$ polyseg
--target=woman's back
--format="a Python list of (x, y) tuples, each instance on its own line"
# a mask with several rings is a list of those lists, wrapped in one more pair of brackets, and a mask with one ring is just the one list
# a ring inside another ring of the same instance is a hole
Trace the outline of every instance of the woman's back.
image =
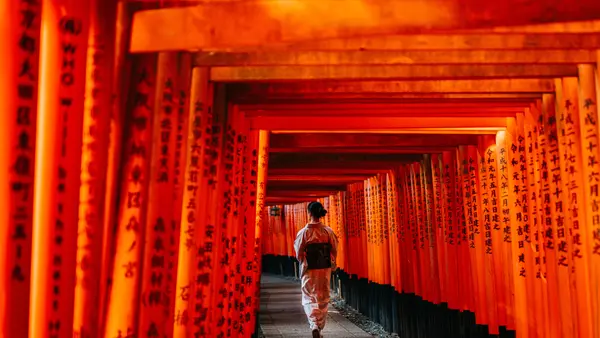
[(321, 337), (320, 333), (326, 322), (330, 292), (330, 283), (331, 271), (336, 268), (335, 260), (337, 255), (337, 237), (331, 228), (326, 226), (319, 221), (327, 212), (319, 202), (313, 202), (307, 207), (312, 221), (298, 232), (294, 244), (297, 257), (300, 263), (302, 286), (302, 303), (312, 331), (313, 337)]

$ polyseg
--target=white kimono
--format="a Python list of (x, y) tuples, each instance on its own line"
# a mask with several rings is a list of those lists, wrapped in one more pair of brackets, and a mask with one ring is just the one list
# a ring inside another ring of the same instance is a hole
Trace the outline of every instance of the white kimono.
[[(330, 284), (331, 272), (336, 269), (336, 265), (337, 247), (338, 241), (336, 236), (332, 229), (320, 223), (315, 224), (308, 224), (298, 232), (294, 245), (297, 257), (300, 263), (301, 277), (302, 303), (309, 322), (311, 330), (317, 329), (322, 330), (325, 326), (330, 298)], [(331, 244), (331, 268), (317, 269), (308, 270), (305, 250), (307, 245), (314, 243), (327, 243)]]

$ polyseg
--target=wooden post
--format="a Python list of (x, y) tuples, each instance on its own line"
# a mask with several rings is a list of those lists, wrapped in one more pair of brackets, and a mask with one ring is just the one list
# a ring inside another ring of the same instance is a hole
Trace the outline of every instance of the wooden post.
[[(0, 6), (0, 15), (3, 19), (0, 24), (0, 62), (6, 71), (0, 79), (0, 106), (3, 112), (0, 123), (0, 199), (5, 211), (1, 216), (1, 222), (5, 225), (0, 232), (0, 246), (6, 250), (0, 257), (0, 329), (0, 336), (11, 337), (27, 337), (30, 319), (32, 238), (34, 234), (33, 226), (34, 208), (34, 169), (36, 165), (36, 141), (39, 81), (41, 27), (43, 2), (22, 4), (14, 1), (5, 1)], [(23, 10), (31, 14), (24, 26), (19, 15)], [(27, 37), (26, 44), (19, 44), (21, 37)], [(19, 140), (27, 141), (24, 145)]]

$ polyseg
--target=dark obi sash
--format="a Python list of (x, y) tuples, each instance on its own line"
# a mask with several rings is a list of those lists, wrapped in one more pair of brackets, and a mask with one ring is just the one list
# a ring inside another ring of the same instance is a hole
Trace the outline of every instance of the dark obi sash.
[(306, 246), (306, 257), (308, 268), (307, 266), (307, 270), (320, 269), (332, 268), (331, 257), (331, 249), (332, 247), (330, 243), (311, 243)]

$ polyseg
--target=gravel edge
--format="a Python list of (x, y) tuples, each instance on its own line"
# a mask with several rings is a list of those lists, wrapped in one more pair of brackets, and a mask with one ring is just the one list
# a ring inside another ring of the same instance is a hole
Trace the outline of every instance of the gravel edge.
[[(360, 313), (351, 307), (336, 293), (332, 289), (332, 293), (330, 303), (341, 315), (360, 328), (364, 331), (376, 337), (383, 338), (398, 338), (399, 336), (395, 333), (389, 333), (379, 324), (371, 320), (366, 316)], [(278, 276), (280, 278), (300, 284), (300, 279), (294, 277)], [(258, 338), (265, 338), (260, 328)]]

